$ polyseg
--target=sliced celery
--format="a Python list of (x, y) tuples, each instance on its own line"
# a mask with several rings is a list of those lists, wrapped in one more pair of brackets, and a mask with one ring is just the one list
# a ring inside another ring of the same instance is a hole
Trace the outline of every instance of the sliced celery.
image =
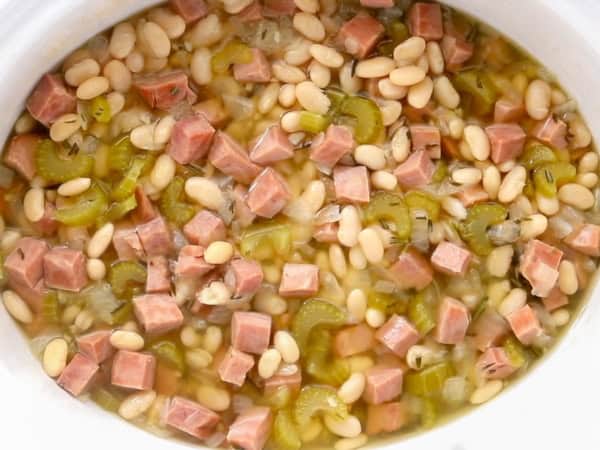
[(405, 376), (404, 387), (405, 391), (411, 394), (424, 397), (433, 397), (439, 395), (442, 391), (446, 379), (454, 375), (455, 371), (452, 365), (449, 361), (444, 361), (435, 365), (426, 368), (419, 372), (410, 373)]
[(308, 346), (304, 360), (304, 367), (307, 373), (320, 383), (338, 386), (342, 384), (350, 375), (350, 369), (348, 364), (345, 360), (334, 357), (331, 350), (332, 344), (332, 340), (331, 333), (327, 330), (320, 328), (316, 328), (311, 334)]
[(185, 182), (183, 178), (176, 176), (163, 192), (160, 198), (159, 207), (161, 211), (168, 220), (180, 226), (190, 221), (193, 217), (195, 213), (194, 207), (184, 202), (184, 186)]
[(484, 256), (488, 255), (493, 250), (493, 246), (488, 236), (487, 231), (490, 226), (498, 224), (504, 221), (507, 216), (507, 211), (505, 207), (499, 204), (490, 203), (488, 204), (478, 204), (471, 207), (468, 211), (467, 217), (463, 223), (461, 229), (461, 235), (475, 253)]
[(301, 448), (302, 444), (299, 433), (294, 422), (291, 410), (285, 409), (277, 412), (274, 422), (273, 427), (272, 437), (278, 449), (285, 450), (298, 450)]
[(245, 256), (260, 260), (271, 259), (278, 256), (283, 257), (287, 256), (290, 252), (292, 248), (292, 238), (290, 226), (282, 222), (269, 221), (247, 227), (243, 232), (241, 237), (240, 248), (241, 253)]
[(411, 223), (409, 214), (409, 210), (403, 198), (396, 194), (385, 192), (377, 192), (372, 198), (364, 210), (365, 218), (367, 222), (374, 222), (389, 221), (394, 223), (395, 227), (395, 232), (399, 240), (406, 240), (410, 238), (411, 228)]
[(105, 211), (108, 205), (106, 195), (96, 182), (86, 191), (75, 198), (75, 205), (58, 209), (55, 213), (55, 220), (69, 226), (88, 226), (94, 223)]
[(473, 69), (460, 72), (454, 77), (453, 83), (457, 90), (471, 95), (474, 103), (474, 113), (481, 115), (485, 115), (491, 112), (497, 98), (497, 93), (494, 85), (487, 74), (483, 71), (478, 69)]
[(43, 300), (42, 305), (42, 315), (45, 321), (52, 324), (60, 322), (60, 306), (58, 301), (58, 297), (56, 291), (51, 291), (46, 294)]
[(427, 334), (436, 326), (436, 318), (434, 312), (433, 313), (434, 307), (432, 300), (428, 295), (430, 291), (424, 290), (417, 293), (413, 299), (409, 302), (408, 311), (408, 318), (415, 326), (421, 335), (425, 336)]
[(129, 213), (136, 209), (137, 205), (137, 201), (134, 194), (124, 200), (119, 202), (113, 203), (111, 205), (103, 215), (99, 218), (99, 224), (103, 224), (109, 222), (115, 222), (125, 217)]
[(531, 145), (526, 148), (520, 158), (520, 161), (523, 166), (528, 169), (533, 169), (543, 164), (548, 163), (555, 162), (557, 159), (555, 153), (548, 147), (544, 145), (538, 144), (536, 145)]
[(108, 167), (112, 170), (123, 172), (127, 170), (130, 165), (134, 155), (135, 149), (128, 137), (124, 137), (111, 145), (108, 155)]
[(62, 183), (75, 178), (88, 176), (92, 171), (94, 164), (93, 158), (89, 155), (79, 152), (73, 156), (62, 158), (59, 154), (59, 150), (58, 145), (49, 139), (42, 139), (37, 146), (35, 157), (37, 172), (42, 178), (50, 182), (57, 183)]
[(105, 97), (99, 96), (92, 100), (90, 107), (90, 112), (92, 116), (97, 121), (101, 123), (109, 123), (112, 117), (110, 105)]
[(537, 192), (547, 197), (552, 197), (556, 196), (559, 187), (564, 184), (574, 180), (576, 176), (577, 171), (575, 166), (566, 162), (553, 162), (551, 163), (546, 163), (537, 167), (533, 173), (533, 179), (535, 186)]
[(356, 125), (354, 129), (354, 136), (357, 143), (362, 144), (366, 144), (374, 142), (379, 136), (384, 129), (381, 112), (378, 105), (373, 101), (365, 97), (353, 96), (347, 98), (342, 102), (339, 110), (341, 114), (353, 117), (356, 121)]
[(440, 208), (440, 204), (438, 200), (431, 195), (427, 193), (420, 191), (411, 191), (406, 194), (404, 199), (407, 205), (411, 210), (415, 209), (419, 209), (424, 210), (428, 213), (428, 218), (432, 221), (436, 222), (439, 218)]
[(102, 408), (110, 412), (117, 412), (121, 404), (122, 398), (118, 395), (103, 387), (96, 387), (91, 393), (92, 400), (98, 404)]
[(424, 398), (422, 401), (421, 420), (421, 424), (424, 428), (428, 429), (433, 427), (436, 423), (438, 414), (438, 410), (436, 402), (432, 399), (428, 398)]
[(122, 201), (133, 195), (137, 185), (137, 181), (141, 174), (146, 164), (146, 158), (136, 157), (122, 180), (116, 185), (111, 194), (112, 199), (116, 201)]
[(502, 346), (510, 362), (513, 367), (520, 368), (527, 364), (529, 357), (528, 353), (526, 349), (518, 340), (513, 337), (509, 337), (504, 341)]
[(155, 354), (158, 359), (170, 367), (184, 373), (186, 366), (184, 356), (182, 351), (174, 342), (165, 340), (154, 343), (150, 348), (151, 352)]
[(108, 278), (109, 284), (110, 284), (115, 295), (120, 298), (130, 298), (137, 293), (141, 293), (146, 282), (147, 273), (146, 269), (142, 264), (132, 261), (119, 261), (110, 267)]
[(253, 58), (253, 54), (250, 47), (238, 40), (235, 39), (230, 41), (220, 50), (213, 55), (211, 61), (211, 66), (213, 71), (218, 74), (226, 73), (232, 64), (247, 64), (252, 62)]
[(313, 134), (317, 134), (326, 130), (331, 121), (329, 117), (319, 114), (313, 112), (305, 111), (301, 111), (300, 114), (300, 128), (304, 131)]
[(304, 302), (294, 317), (292, 323), (292, 331), (302, 352), (306, 351), (306, 349), (311, 331), (317, 326), (324, 327), (339, 327), (345, 324), (346, 320), (346, 315), (344, 311), (332, 304), (321, 300), (309, 299)]
[(294, 411), (294, 416), (297, 423), (300, 427), (306, 426), (314, 416), (320, 413), (327, 413), (342, 420), (347, 417), (348, 411), (346, 404), (341, 400), (333, 389), (322, 386), (309, 385), (302, 389), (296, 401)]

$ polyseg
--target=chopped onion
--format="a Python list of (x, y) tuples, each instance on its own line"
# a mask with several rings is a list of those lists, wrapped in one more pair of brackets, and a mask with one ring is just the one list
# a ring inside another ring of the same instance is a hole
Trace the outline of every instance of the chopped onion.
[(316, 213), (314, 221), (315, 225), (322, 225), (330, 223), (334, 223), (339, 221), (341, 216), (341, 210), (340, 205), (334, 204), (329, 204), (320, 210)]
[(277, 370), (277, 375), (282, 376), (288, 376), (293, 375), (297, 373), (299, 369), (297, 364), (284, 364)]
[(499, 246), (507, 244), (512, 243), (519, 239), (520, 235), (520, 227), (517, 223), (510, 220), (508, 220), (499, 224), (491, 226), (486, 233), (493, 244)]
[(309, 223), (313, 218), (313, 214), (311, 210), (310, 206), (305, 200), (301, 198), (297, 198), (288, 203), (288, 205), (283, 209), (282, 213), (291, 219), (296, 222), (303, 223)]
[(112, 323), (112, 313), (121, 306), (121, 302), (114, 296), (111, 286), (107, 283), (96, 283), (87, 288), (79, 294), (85, 299), (85, 301), (87, 306), (98, 319), (108, 324)]
[(227, 111), (233, 118), (237, 120), (251, 117), (255, 111), (255, 105), (252, 99), (245, 97), (226, 94), (222, 96), (224, 105)]
[(562, 239), (568, 235), (573, 231), (573, 226), (568, 221), (561, 217), (557, 216), (552, 216), (548, 221), (548, 225), (549, 229), (554, 236), (560, 239)]
[(458, 376), (454, 376), (456, 377), (451, 377), (445, 380), (442, 392), (443, 399), (449, 404), (458, 406), (465, 402), (467, 395), (468, 386), (467, 381), (464, 377)]
[(236, 31), (241, 40), (250, 46), (261, 50), (268, 54), (277, 53), (294, 42), (297, 38), (297, 34), (293, 28), (291, 19), (286, 17), (281, 17), (278, 22), (267, 20), (254, 21), (254, 22), (241, 23), (236, 27)]

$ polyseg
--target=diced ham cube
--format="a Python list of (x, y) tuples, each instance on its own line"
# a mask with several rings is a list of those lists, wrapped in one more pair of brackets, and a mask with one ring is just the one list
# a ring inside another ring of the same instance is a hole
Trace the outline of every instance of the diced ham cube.
[(249, 156), (253, 162), (262, 165), (266, 165), (291, 158), (294, 153), (293, 147), (286, 133), (282, 130), (280, 126), (276, 125), (270, 127), (257, 139), (250, 145), (251, 150)]
[(301, 370), (297, 370), (294, 374), (288, 375), (275, 375), (264, 381), (264, 395), (270, 395), (276, 392), (283, 387), (287, 387), (292, 393), (297, 394), (301, 387), (302, 378), (302, 374)]
[(474, 45), (462, 37), (457, 35), (453, 35), (445, 34), (442, 40), (441, 46), (447, 70), (454, 71), (458, 70), (462, 64), (472, 57), (474, 50)]
[(312, 237), (318, 242), (325, 243), (337, 243), (338, 241), (337, 232), (338, 234), (339, 227), (337, 223), (327, 223), (322, 225), (316, 226), (314, 228)]
[(564, 239), (565, 243), (575, 250), (589, 256), (596, 257), (600, 256), (600, 226), (593, 224), (583, 224), (572, 232)]
[(185, 237), (192, 243), (207, 247), (211, 243), (218, 240), (224, 240), (226, 237), (226, 229), (223, 220), (215, 214), (207, 210), (203, 210), (196, 214), (191, 221), (184, 225), (183, 230)]
[(451, 242), (443, 241), (436, 248), (431, 256), (431, 262), (435, 269), (445, 274), (457, 276), (464, 276), (472, 259), (472, 255), (471, 252)]
[(400, 184), (406, 187), (420, 187), (430, 183), (435, 169), (435, 167), (426, 151), (422, 150), (413, 153), (401, 164), (395, 169), (394, 174), (397, 177)]
[(282, 277), (279, 288), (279, 294), (284, 297), (288, 297), (307, 298), (317, 293), (319, 288), (319, 270), (318, 266), (311, 264), (306, 264), (286, 263), (283, 268)]
[(65, 85), (59, 74), (45, 74), (34, 89), (27, 101), (26, 106), (32, 117), (47, 127), (63, 115), (69, 113), (74, 112), (76, 108), (76, 97)]
[(100, 330), (76, 338), (79, 352), (86, 356), (96, 364), (100, 364), (112, 356), (114, 350), (110, 342), (111, 331), (107, 330)]
[(406, 406), (400, 402), (392, 402), (376, 405), (368, 405), (367, 414), (366, 435), (378, 435), (382, 433), (390, 433), (398, 430), (407, 423), (409, 415)]
[(501, 315), (493, 308), (487, 308), (477, 319), (474, 323), (472, 328), (475, 345), (481, 352), (492, 346), (497, 345), (507, 336), (509, 329), (507, 323)]
[(194, 22), (208, 14), (208, 10), (207, 6), (203, 0), (169, 0), (169, 3), (172, 9), (183, 18), (186, 23)]
[(226, 354), (219, 366), (218, 371), (220, 377), (222, 381), (239, 386), (243, 386), (247, 374), (254, 365), (254, 360), (252, 356), (235, 349), (231, 347)]
[(397, 356), (404, 357), (410, 347), (414, 345), (419, 341), (420, 337), (419, 333), (411, 323), (403, 317), (394, 314), (383, 326), (379, 328), (375, 334), (375, 338), (384, 345)]
[(261, 354), (268, 348), (271, 334), (271, 316), (261, 313), (236, 311), (233, 315), (231, 323), (231, 343), (234, 349), (247, 353)]
[(363, 323), (357, 325), (344, 328), (336, 333), (334, 340), (334, 347), (337, 354), (343, 358), (367, 351), (373, 348), (375, 343), (373, 330), (367, 325)]
[(144, 224), (138, 225), (137, 232), (139, 239), (146, 254), (149, 257), (153, 256), (166, 255), (170, 253), (172, 245), (171, 240), (171, 234), (167, 224), (163, 217), (160, 216)]
[(463, 205), (467, 208), (477, 203), (484, 202), (489, 199), (489, 194), (479, 185), (472, 185), (465, 188), (456, 195)]
[(58, 385), (74, 396), (78, 396), (87, 391), (94, 381), (99, 370), (99, 366), (87, 357), (80, 353), (76, 353), (69, 363), (62, 372), (57, 381)]
[(9, 283), (14, 289), (14, 286), (24, 286), (30, 288), (34, 288), (44, 275), (44, 265), (43, 263), (44, 257), (49, 250), (48, 244), (44, 241), (34, 238), (27, 237), (19, 239), (15, 247), (6, 258), (4, 265)]
[(145, 353), (136, 352), (125, 350), (119, 350), (114, 357), (111, 372), (111, 383), (116, 386), (130, 389), (143, 390), (148, 390), (153, 388), (155, 376), (156, 360), (155, 356)]
[(394, 0), (360, 0), (360, 4), (365, 7), (372, 8), (390, 8), (394, 6)]
[(167, 425), (194, 437), (201, 439), (206, 438), (206, 431), (213, 429), (220, 420), (219, 415), (207, 408), (197, 403), (182, 397), (177, 396), (172, 398), (168, 404), (164, 419)]
[(274, 18), (285, 16), (291, 16), (295, 13), (296, 9), (295, 0), (263, 0), (263, 13), (265, 17)]
[(190, 95), (190, 89), (188, 83), (188, 77), (182, 70), (169, 72), (160, 74), (152, 74), (139, 77), (134, 79), (133, 86), (151, 108), (155, 108), (163, 110), (168, 110), (185, 99)]
[(171, 288), (169, 264), (165, 256), (155, 256), (148, 259), (147, 267), (146, 293), (158, 293), (169, 292)]
[(544, 297), (548, 295), (558, 280), (558, 268), (563, 255), (562, 251), (537, 239), (528, 242), (526, 246), (525, 251), (521, 258), (519, 270), (523, 276), (532, 286), (532, 294), (536, 296)]
[(123, 228), (115, 230), (113, 237), (113, 244), (119, 260), (134, 260), (143, 259), (145, 255), (143, 247), (136, 230), (132, 228)]
[(352, 132), (349, 128), (337, 125), (330, 125), (324, 133), (321, 133), (314, 138), (310, 150), (310, 159), (320, 166), (327, 169), (332, 169), (342, 157), (352, 152), (355, 144)]
[(250, 5), (245, 8), (239, 13), (236, 15), (237, 19), (244, 23), (257, 21), (263, 19), (263, 8), (261, 4), (258, 0), (254, 0)]
[(390, 401), (399, 396), (402, 392), (403, 372), (400, 367), (388, 367), (379, 365), (372, 367), (365, 372), (366, 382), (363, 398), (368, 404), (377, 405)]
[(38, 135), (30, 134), (15, 135), (11, 140), (4, 154), (4, 163), (9, 167), (17, 171), (21, 176), (30, 181), (34, 178), (36, 171), (35, 155), (37, 146), (41, 138)]
[(256, 216), (249, 208), (247, 204), (247, 190), (242, 184), (237, 184), (233, 190), (232, 195), (234, 202), (234, 208), (235, 218), (241, 227), (246, 227), (252, 224)]
[(411, 8), (408, 15), (409, 27), (410, 33), (414, 36), (418, 36), (428, 40), (440, 40), (443, 36), (443, 29), (442, 14), (440, 5), (431, 3), (417, 2)]
[(147, 294), (133, 298), (134, 310), (136, 317), (147, 333), (158, 334), (165, 333), (178, 328), (182, 325), (184, 317), (178, 306), (170, 295), (164, 294)]
[(270, 81), (271, 77), (271, 67), (265, 55), (260, 49), (252, 48), (251, 50), (253, 58), (250, 63), (238, 63), (233, 65), (233, 75), (236, 80), (243, 83), (265, 83)]
[(352, 167), (346, 166), (337, 166), (333, 172), (334, 185), (337, 200), (342, 203), (368, 203), (370, 199), (370, 195), (369, 176), (366, 166), (356, 166)]
[(422, 124), (410, 125), (409, 129), (411, 137), (411, 143), (413, 152), (421, 150), (425, 150), (431, 159), (439, 159), (441, 156), (441, 136), (439, 128), (435, 126)]
[(166, 152), (179, 164), (185, 165), (202, 158), (208, 153), (215, 131), (204, 115), (199, 114), (185, 117), (179, 120), (174, 125), (169, 143)]
[(236, 141), (227, 134), (218, 130), (213, 140), (213, 143), (209, 153), (208, 158), (212, 165), (225, 174), (230, 176), (240, 183), (249, 184), (260, 172), (261, 168), (257, 165), (251, 162), (247, 154)]
[(543, 298), (542, 302), (544, 306), (547, 311), (551, 312), (564, 306), (568, 305), (569, 301), (568, 296), (563, 293), (558, 286), (555, 286), (550, 292), (548, 296)]
[(81, 251), (63, 247), (58, 247), (50, 250), (44, 256), (44, 280), (47, 287), (75, 292), (79, 292), (88, 282), (86, 267), (86, 258)]
[(268, 438), (272, 424), (272, 415), (270, 407), (260, 406), (255, 406), (246, 410), (238, 416), (231, 425), (227, 434), (227, 441), (234, 446), (246, 450), (262, 450)]
[(360, 12), (353, 18), (341, 27), (337, 38), (338, 42), (345, 48), (346, 52), (360, 59), (365, 58), (375, 47), (378, 41), (383, 37), (385, 30), (384, 26), (377, 20), (370, 15), (364, 12)]
[(413, 288), (421, 291), (433, 281), (433, 270), (428, 260), (419, 252), (414, 247), (410, 247), (400, 255), (397, 261), (390, 268), (390, 270), (403, 290)]
[(476, 368), (486, 379), (503, 379), (508, 377), (514, 373), (517, 369), (511, 363), (504, 349), (500, 347), (493, 347), (486, 350), (479, 358), (476, 363)]
[(529, 345), (533, 343), (537, 337), (543, 333), (543, 330), (537, 317), (533, 309), (528, 304), (507, 315), (506, 319), (518, 340), (525, 345)]
[(499, 123), (507, 123), (519, 121), (523, 116), (525, 112), (524, 107), (522, 103), (516, 103), (507, 99), (500, 99), (496, 101), (494, 109), (494, 122)]
[(46, 201), (45, 203), (44, 214), (40, 220), (31, 224), (35, 232), (40, 235), (45, 236), (49, 236), (53, 235), (57, 231), (59, 224), (55, 219), (55, 215), (56, 209), (53, 203)]
[(263, 280), (263, 273), (261, 265), (256, 261), (250, 259), (238, 258), (230, 262), (224, 278), (225, 283), (232, 291), (234, 296), (241, 297), (249, 295), (253, 295), (257, 292), (261, 285)]
[(491, 158), (494, 163), (498, 164), (518, 158), (523, 151), (526, 135), (520, 125), (513, 123), (507, 124), (494, 124), (486, 127), (485, 131), (490, 141), (491, 149)]
[(175, 266), (175, 275), (183, 277), (199, 277), (211, 271), (215, 266), (206, 262), (203, 256), (204, 254), (204, 248), (200, 246), (188, 245), (183, 247), (180, 251), (177, 262)]
[(558, 149), (565, 149), (568, 145), (566, 137), (568, 130), (567, 124), (563, 121), (556, 118), (552, 114), (547, 117), (545, 121), (539, 122), (533, 129), (531, 133), (533, 136), (542, 142)]
[(435, 338), (439, 343), (446, 344), (457, 344), (463, 341), (465, 337), (467, 329), (470, 323), (470, 316), (468, 308), (461, 302), (451, 297), (446, 296), (442, 301), (438, 311), (438, 315), (437, 326), (435, 332)]
[(284, 208), (291, 198), (291, 194), (287, 183), (281, 175), (271, 167), (266, 167), (258, 176), (251, 185), (248, 191), (247, 200), (248, 206), (253, 213), (259, 216), (267, 218), (272, 218)]

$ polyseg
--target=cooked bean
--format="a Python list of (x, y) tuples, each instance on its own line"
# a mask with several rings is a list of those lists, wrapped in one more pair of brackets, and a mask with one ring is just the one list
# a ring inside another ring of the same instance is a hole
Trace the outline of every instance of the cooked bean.
[(208, 385), (200, 385), (196, 392), (196, 398), (198, 402), (213, 411), (219, 412), (226, 411), (231, 406), (231, 396), (227, 390)]
[(295, 95), (296, 88), (294, 84), (283, 84), (280, 89), (278, 99), (280, 105), (286, 108), (293, 106), (296, 101), (296, 93)]
[(392, 100), (378, 100), (378, 104), (380, 109), (383, 125), (387, 127), (395, 123), (399, 119), (402, 112), (402, 103), (398, 101)]
[(89, 258), (86, 262), (86, 270), (89, 278), (94, 281), (99, 281), (105, 278), (106, 272), (106, 267), (104, 263), (101, 259), (93, 258)]
[(134, 49), (126, 58), (125, 63), (128, 69), (133, 73), (138, 73), (143, 71), (145, 62), (144, 57), (142, 53)]
[(223, 264), (231, 259), (233, 255), (234, 250), (232, 245), (228, 242), (224, 241), (215, 241), (209, 245), (206, 249), (204, 254), (204, 258), (207, 263), (216, 265)]
[(397, 180), (396, 176), (391, 173), (384, 170), (379, 170), (371, 173), (371, 181), (374, 187), (378, 189), (386, 190), (391, 191), (395, 189), (397, 185)]
[(125, 59), (131, 52), (135, 46), (136, 38), (135, 28), (128, 22), (124, 22), (115, 26), (112, 33), (109, 45), (109, 51), (112, 56), (117, 59)]
[(459, 199), (452, 197), (444, 197), (441, 203), (442, 207), (447, 213), (456, 218), (460, 220), (466, 219), (467, 215), (467, 210)]
[(156, 398), (156, 392), (152, 390), (144, 391), (131, 394), (124, 399), (119, 408), (118, 412), (120, 416), (127, 420), (132, 420), (140, 416), (149, 410)]
[(112, 117), (116, 116), (117, 114), (121, 112), (125, 105), (125, 98), (123, 94), (119, 92), (112, 92), (106, 95), (106, 99), (108, 103), (110, 108), (110, 112)]
[(445, 64), (444, 57), (440, 46), (436, 41), (431, 41), (427, 43), (426, 51), (429, 68), (431, 72), (435, 75), (439, 75), (444, 72)]
[(293, 20), (293, 25), (296, 31), (313, 41), (318, 42), (322, 41), (325, 37), (325, 30), (322, 23), (315, 15), (304, 12), (299, 12), (294, 15)]
[(558, 199), (565, 203), (581, 210), (587, 210), (593, 207), (595, 200), (593, 193), (587, 188), (578, 184), (570, 183), (562, 186), (558, 192)]
[(560, 264), (559, 269), (559, 278), (558, 282), (560, 290), (567, 295), (573, 295), (578, 291), (579, 287), (578, 279), (577, 274), (577, 270), (575, 266), (572, 262), (567, 260), (563, 260)]
[(283, 56), (284, 61), (288, 64), (292, 66), (300, 66), (306, 63), (311, 60), (311, 56), (310, 49), (312, 42), (307, 39), (301, 38), (292, 43), (286, 50)]
[(356, 162), (365, 166), (372, 170), (380, 170), (386, 167), (386, 161), (385, 154), (382, 148), (378, 147), (374, 145), (359, 145), (354, 151), (354, 157)]
[(354, 67), (352, 62), (346, 62), (340, 69), (339, 74), (339, 78), (341, 89), (350, 94), (354, 94), (360, 91), (362, 87), (362, 81), (354, 72)]
[(345, 256), (343, 251), (340, 245), (336, 244), (331, 244), (329, 247), (329, 257), (331, 266), (334, 273), (338, 278), (342, 279), (345, 277), (347, 270), (347, 266)]
[(294, 364), (298, 361), (300, 356), (300, 352), (297, 344), (295, 339), (289, 332), (282, 330), (275, 332), (274, 339), (274, 344), (275, 348), (279, 351), (284, 362), (290, 364)]
[(520, 233), (521, 239), (526, 240), (533, 239), (542, 234), (546, 231), (548, 224), (548, 219), (542, 214), (533, 214), (522, 219), (520, 225)]
[(395, 67), (394, 61), (390, 58), (382, 56), (372, 58), (360, 61), (356, 66), (355, 71), (356, 76), (363, 78), (379, 78), (387, 76)]
[(185, 20), (180, 16), (171, 12), (168, 8), (156, 8), (148, 12), (148, 18), (153, 22), (159, 25), (166, 33), (170, 39), (176, 39), (182, 36), (186, 28)]
[(217, 14), (210, 14), (204, 18), (199, 20), (186, 37), (194, 48), (203, 47), (209, 47), (218, 42), (223, 37), (225, 30)]
[(65, 73), (65, 81), (70, 85), (76, 87), (80, 85), (87, 80), (100, 74), (100, 66), (97, 61), (91, 58), (86, 58), (70, 67)]
[(510, 268), (514, 252), (512, 245), (505, 245), (493, 249), (486, 259), (486, 267), (490, 275), (500, 278), (506, 276)]
[(492, 398), (496, 396), (503, 388), (503, 384), (502, 380), (492, 380), (487, 382), (483, 385), (475, 390), (471, 395), (469, 399), (470, 403), (476, 405), (484, 403), (488, 401)]
[(23, 201), (23, 207), (24, 213), (27, 219), (31, 222), (37, 222), (42, 219), (45, 213), (45, 194), (43, 189), (39, 188), (32, 188), (26, 192)]
[(64, 142), (76, 133), (81, 128), (82, 124), (81, 118), (78, 114), (70, 113), (58, 118), (50, 127), (50, 138), (55, 142)]
[[(281, 315), (287, 311), (287, 302), (273, 291), (268, 289), (260, 290), (254, 297), (253, 305), (256, 310), (273, 316)], [(271, 279), (277, 278), (277, 282), (280, 280), (279, 271), (277, 270), (278, 277), (271, 277)]]
[(509, 315), (513, 312), (519, 309), (525, 305), (527, 301), (527, 293), (524, 289), (518, 288), (513, 288), (504, 299), (498, 308), (498, 312), (505, 317)]
[(501, 176), (498, 170), (495, 165), (490, 165), (483, 170), (482, 183), (484, 189), (489, 196), (492, 200), (496, 199), (500, 188), (501, 182)]
[(312, 44), (309, 49), (311, 56), (321, 64), (327, 67), (334, 68), (340, 68), (344, 63), (344, 59), (342, 54), (338, 52), (335, 48), (324, 45), (318, 44)]
[(211, 60), (212, 55), (209, 49), (202, 47), (195, 50), (190, 61), (190, 69), (193, 80), (199, 85), (206, 85), (210, 83), (212, 79)]
[(577, 175), (576, 179), (576, 183), (590, 189), (595, 188), (598, 183), (598, 175), (594, 173), (585, 173)]
[(206, 330), (204, 337), (203, 344), (203, 348), (207, 351), (212, 354), (216, 353), (220, 347), (223, 341), (223, 334), (221, 328), (214, 326), (209, 326)]
[(372, 308), (367, 308), (365, 315), (365, 320), (368, 325), (373, 328), (378, 328), (382, 326), (385, 322), (386, 318), (385, 313), (378, 309)]
[(306, 75), (302, 69), (293, 66), (288, 64), (284, 61), (277, 61), (272, 64), (273, 75), (280, 81), (284, 83), (289, 83), (296, 84), (306, 80)]
[(342, 420), (334, 416), (325, 414), (324, 421), (325, 425), (329, 431), (338, 436), (349, 438), (357, 437), (361, 433), (362, 429), (360, 421), (354, 416), (350, 415), (346, 418)]
[(253, 0), (222, 0), (223, 2), (225, 11), (230, 14), (238, 14), (251, 4)]
[(551, 317), (552, 317), (552, 321), (555, 327), (562, 327), (569, 323), (571, 317), (570, 312), (566, 309), (562, 308), (552, 312)]
[(33, 314), (31, 310), (27, 304), (18, 294), (11, 290), (7, 290), (2, 293), (2, 299), (5, 307), (8, 313), (16, 320), (27, 325), (33, 321)]
[[(157, 159), (153, 168), (150, 174), (150, 181), (159, 191), (167, 187), (174, 177), (176, 169), (176, 163), (168, 154), (164, 153)], [(188, 191), (188, 195), (192, 196)]]
[(314, 60), (309, 66), (308, 70), (309, 78), (314, 84), (320, 88), (326, 88), (330, 84), (331, 80), (331, 72), (329, 68)]
[(91, 185), (91, 179), (86, 177), (81, 177), (70, 180), (62, 184), (58, 187), (57, 192), (59, 195), (67, 197), (74, 196), (78, 195), (86, 191)]
[(185, 359), (187, 363), (192, 369), (199, 370), (209, 367), (213, 360), (213, 358), (211, 354), (205, 350), (201, 349), (190, 349), (185, 352)]
[(414, 36), (407, 39), (401, 43), (396, 46), (393, 53), (394, 59), (399, 65), (403, 65), (407, 62), (411, 62), (419, 58), (424, 53), (426, 46), (426, 41), (420, 37)]
[(364, 374), (360, 373), (353, 373), (340, 387), (338, 391), (338, 395), (343, 402), (347, 404), (351, 404), (355, 402), (360, 399), (365, 388), (366, 382)]
[(403, 86), (398, 86), (391, 82), (390, 78), (383, 78), (378, 81), (378, 89), (383, 98), (394, 100), (399, 100), (403, 98), (407, 95), (408, 88)]
[(357, 449), (362, 447), (367, 444), (368, 439), (367, 435), (362, 433), (357, 436), (353, 438), (347, 438), (339, 439), (334, 445), (334, 450), (352, 450)]
[(380, 262), (383, 258), (384, 250), (383, 244), (377, 232), (373, 228), (368, 228), (361, 231), (358, 235), (358, 241), (365, 256), (368, 261), (373, 264)]
[(428, 76), (420, 82), (411, 86), (408, 91), (407, 99), (409, 104), (416, 109), (420, 109), (425, 107), (430, 100), (433, 92), (433, 81)]
[(560, 207), (560, 203), (557, 197), (547, 197), (539, 193), (536, 193), (536, 203), (539, 210), (541, 212), (547, 216), (551, 216), (555, 214), (559, 211)]
[(531, 82), (528, 87), (525, 96), (525, 105), (528, 115), (535, 120), (543, 120), (549, 113), (551, 98), (551, 89), (548, 83), (538, 79)]
[(68, 354), (68, 345), (64, 338), (54, 338), (46, 346), (43, 353), (43, 368), (47, 375), (54, 378), (59, 376), (66, 366)]
[(259, 359), (258, 364), (258, 372), (260, 377), (264, 379), (271, 378), (276, 372), (281, 362), (282, 357), (278, 350), (274, 348), (270, 348), (263, 353)]
[(498, 200), (503, 203), (510, 203), (521, 194), (525, 185), (527, 172), (523, 166), (517, 165), (503, 179), (498, 192)]
[(471, 152), (475, 159), (482, 161), (487, 160), (490, 154), (490, 142), (485, 132), (480, 126), (474, 125), (469, 125), (464, 128), (464, 138), (471, 150)]
[(190, 177), (185, 184), (185, 192), (189, 197), (205, 207), (212, 210), (217, 211), (224, 205), (225, 201), (224, 195), (218, 185), (213, 181), (207, 178), (199, 177)]
[(331, 104), (329, 98), (311, 81), (303, 81), (296, 86), (296, 97), (301, 106), (307, 110), (313, 112), (320, 114), (326, 114)]
[[(132, 76), (130, 71), (126, 65), (120, 60), (112, 60), (104, 66), (103, 75), (109, 80), (110, 88), (116, 91), (124, 93), (130, 90), (132, 82)], [(111, 113), (115, 114), (111, 109)]]
[(405, 87), (413, 86), (423, 81), (426, 76), (426, 72), (421, 68), (417, 66), (404, 66), (391, 71), (389, 74), (389, 78), (392, 83), (398, 86), (407, 86)]
[(133, 331), (119, 330), (115, 330), (110, 337), (110, 342), (112, 346), (118, 349), (122, 350), (139, 351), (144, 347), (145, 343), (144, 338), (138, 333)]
[(367, 266), (367, 262), (366, 258), (359, 245), (356, 245), (349, 249), (349, 261), (353, 268), (357, 270), (364, 270)]
[(93, 314), (89, 311), (84, 309), (80, 311), (75, 318), (74, 324), (79, 332), (84, 332), (88, 330), (92, 326), (94, 322), (94, 318)]
[(274, 108), (277, 103), (280, 90), (280, 85), (276, 82), (269, 84), (261, 93), (258, 98), (257, 107), (258, 111), (262, 114), (266, 114)]

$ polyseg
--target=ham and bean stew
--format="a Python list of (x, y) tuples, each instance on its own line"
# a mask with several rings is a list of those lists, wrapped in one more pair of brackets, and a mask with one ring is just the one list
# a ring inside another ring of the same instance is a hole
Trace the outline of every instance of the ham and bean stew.
[(36, 84), (4, 150), (0, 176), (3, 229), (1, 240), (3, 305), (25, 331), (48, 376), (73, 397), (90, 398), (101, 407), (151, 431), (210, 447), (289, 450), (318, 447), (351, 450), (390, 433), (401, 435), (430, 427), (457, 411), (491, 400), (549, 350), (571, 318), (596, 268), (600, 250), (598, 157), (577, 107), (546, 70), (491, 29), (437, 3), (384, 0), (171, 0), (91, 39)]

